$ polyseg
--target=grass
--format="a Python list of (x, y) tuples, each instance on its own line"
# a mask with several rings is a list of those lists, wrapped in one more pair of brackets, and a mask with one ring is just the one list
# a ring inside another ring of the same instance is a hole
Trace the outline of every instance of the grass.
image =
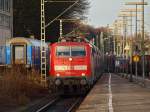
[(40, 75), (37, 71), (33, 70), (32, 71), (28, 71), (24, 68), (20, 66), (21, 67), (13, 67), (13, 69), (9, 70), (7, 70), (0, 81), (0, 106), (8, 104), (8, 103), (16, 105), (24, 105), (35, 99), (45, 96), (47, 93), (48, 95), (47, 89), (40, 85)]

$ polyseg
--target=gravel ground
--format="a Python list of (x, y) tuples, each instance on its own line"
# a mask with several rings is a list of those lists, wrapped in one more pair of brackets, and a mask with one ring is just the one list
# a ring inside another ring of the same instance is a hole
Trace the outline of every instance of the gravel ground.
[[(0, 112), (34, 112), (41, 107), (46, 104), (51, 100), (56, 97), (56, 93), (55, 95), (48, 95), (44, 97), (38, 98), (31, 101), (25, 105), (24, 106), (20, 106), (15, 103), (15, 102), (14, 100), (14, 104), (12, 100), (6, 104), (5, 102), (4, 104), (4, 100), (0, 100)], [(0, 99), (2, 99), (1, 96)]]

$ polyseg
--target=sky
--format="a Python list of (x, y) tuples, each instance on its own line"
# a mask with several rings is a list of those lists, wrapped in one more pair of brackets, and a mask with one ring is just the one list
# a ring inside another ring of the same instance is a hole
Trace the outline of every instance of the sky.
[[(90, 7), (88, 15), (88, 24), (89, 24), (95, 27), (106, 26), (108, 25), (106, 24), (112, 24), (118, 17), (119, 10), (125, 8), (135, 8), (135, 6), (126, 6), (125, 3), (128, 2), (139, 2), (142, 0), (89, 0), (90, 4)], [(146, 27), (150, 28), (150, 5), (150, 0), (146, 0), (144, 1), (149, 3), (145, 8), (145, 13)], [(141, 6), (137, 7), (140, 8), (140, 7)]]

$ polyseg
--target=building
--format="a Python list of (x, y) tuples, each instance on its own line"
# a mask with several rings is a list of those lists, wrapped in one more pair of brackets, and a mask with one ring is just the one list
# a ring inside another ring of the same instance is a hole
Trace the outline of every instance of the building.
[(0, 0), (0, 64), (4, 64), (5, 62), (5, 53), (6, 55), (5, 51), (6, 47), (5, 47), (7, 39), (8, 41), (10, 37), (11, 38), (13, 34), (13, 0)]
[(106, 53), (110, 54), (113, 54), (114, 50), (114, 45), (113, 36), (111, 35), (107, 36), (109, 37), (104, 38), (104, 54), (108, 54)]

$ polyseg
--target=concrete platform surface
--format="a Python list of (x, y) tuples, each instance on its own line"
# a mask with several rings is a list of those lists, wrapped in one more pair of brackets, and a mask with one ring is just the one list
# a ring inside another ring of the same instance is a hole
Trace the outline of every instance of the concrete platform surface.
[(93, 88), (90, 92), (89, 94), (82, 103), (77, 111), (78, 112), (150, 112), (150, 89), (146, 88), (144, 88), (141, 86), (130, 82), (126, 79), (120, 77), (120, 76), (113, 74), (104, 74), (101, 78)]

